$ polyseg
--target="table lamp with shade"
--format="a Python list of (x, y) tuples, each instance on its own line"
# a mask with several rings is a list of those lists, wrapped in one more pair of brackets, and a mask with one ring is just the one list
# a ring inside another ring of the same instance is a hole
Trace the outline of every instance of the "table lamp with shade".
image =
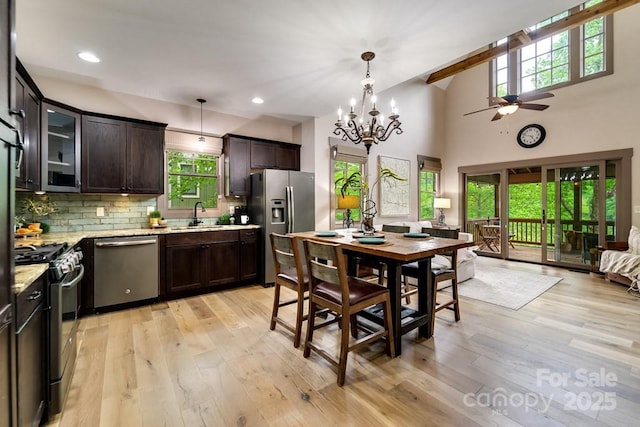
[(440, 209), (440, 213), (439, 217), (438, 226), (444, 226), (446, 225), (445, 220), (445, 216), (443, 210), (444, 209), (449, 209), (451, 206), (451, 200), (448, 198), (434, 198), (434, 208), (436, 208)]
[(343, 221), (343, 226), (346, 228), (351, 228), (355, 221), (351, 217), (351, 209), (356, 209), (360, 208), (360, 197), (357, 195), (339, 195), (337, 204), (339, 209), (345, 209)]

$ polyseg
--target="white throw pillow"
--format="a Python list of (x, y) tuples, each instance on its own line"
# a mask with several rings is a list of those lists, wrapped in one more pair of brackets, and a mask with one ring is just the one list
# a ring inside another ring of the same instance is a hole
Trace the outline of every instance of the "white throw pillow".
[(629, 235), (628, 240), (629, 252), (636, 255), (640, 255), (640, 230), (637, 226), (632, 226)]

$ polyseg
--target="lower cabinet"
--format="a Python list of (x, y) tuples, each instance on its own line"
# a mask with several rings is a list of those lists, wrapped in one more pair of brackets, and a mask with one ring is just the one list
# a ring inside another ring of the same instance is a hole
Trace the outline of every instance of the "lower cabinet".
[(258, 250), (258, 245), (260, 229), (250, 229), (248, 230), (240, 230), (240, 254), (239, 258), (240, 266), (240, 281), (256, 279), (257, 278), (259, 257)]
[(238, 230), (203, 232), (193, 232), (167, 235), (165, 239), (165, 288), (164, 297), (168, 299), (183, 294), (209, 291), (221, 286), (252, 279), (257, 276), (257, 234), (260, 230)]
[(45, 373), (46, 359), (45, 342), (45, 310), (46, 274), (44, 274), (16, 297), (16, 345), (17, 391), (16, 396), (18, 404), (18, 426), (35, 426), (39, 425), (44, 416), (46, 397), (46, 384), (48, 380)]

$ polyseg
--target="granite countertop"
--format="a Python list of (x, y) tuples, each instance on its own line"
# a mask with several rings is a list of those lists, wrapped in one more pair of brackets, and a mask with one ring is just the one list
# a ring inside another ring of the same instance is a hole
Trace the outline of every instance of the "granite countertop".
[(15, 282), (13, 290), (14, 294), (19, 294), (42, 275), (42, 274), (46, 272), (48, 268), (48, 264), (36, 264), (21, 266), (17, 266), (15, 269)]
[[(83, 238), (102, 238), (147, 235), (160, 235), (180, 233), (187, 233), (207, 231), (218, 231), (252, 229), (260, 229), (259, 225), (217, 225), (213, 226), (177, 227), (129, 229), (98, 231), (90, 231), (67, 233), (52, 233), (44, 234), (37, 238), (15, 238), (15, 246), (28, 245), (39, 245), (53, 243), (66, 243), (70, 246), (76, 246)], [(43, 273), (47, 270), (49, 264), (35, 264), (15, 267), (15, 278), (14, 293), (18, 294), (39, 277)]]

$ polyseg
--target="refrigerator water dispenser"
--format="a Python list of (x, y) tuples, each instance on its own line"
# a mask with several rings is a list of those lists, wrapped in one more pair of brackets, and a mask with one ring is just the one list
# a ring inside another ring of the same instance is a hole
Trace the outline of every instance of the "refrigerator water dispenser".
[(272, 199), (270, 205), (271, 203), (271, 224), (285, 224), (285, 203), (284, 199)]

